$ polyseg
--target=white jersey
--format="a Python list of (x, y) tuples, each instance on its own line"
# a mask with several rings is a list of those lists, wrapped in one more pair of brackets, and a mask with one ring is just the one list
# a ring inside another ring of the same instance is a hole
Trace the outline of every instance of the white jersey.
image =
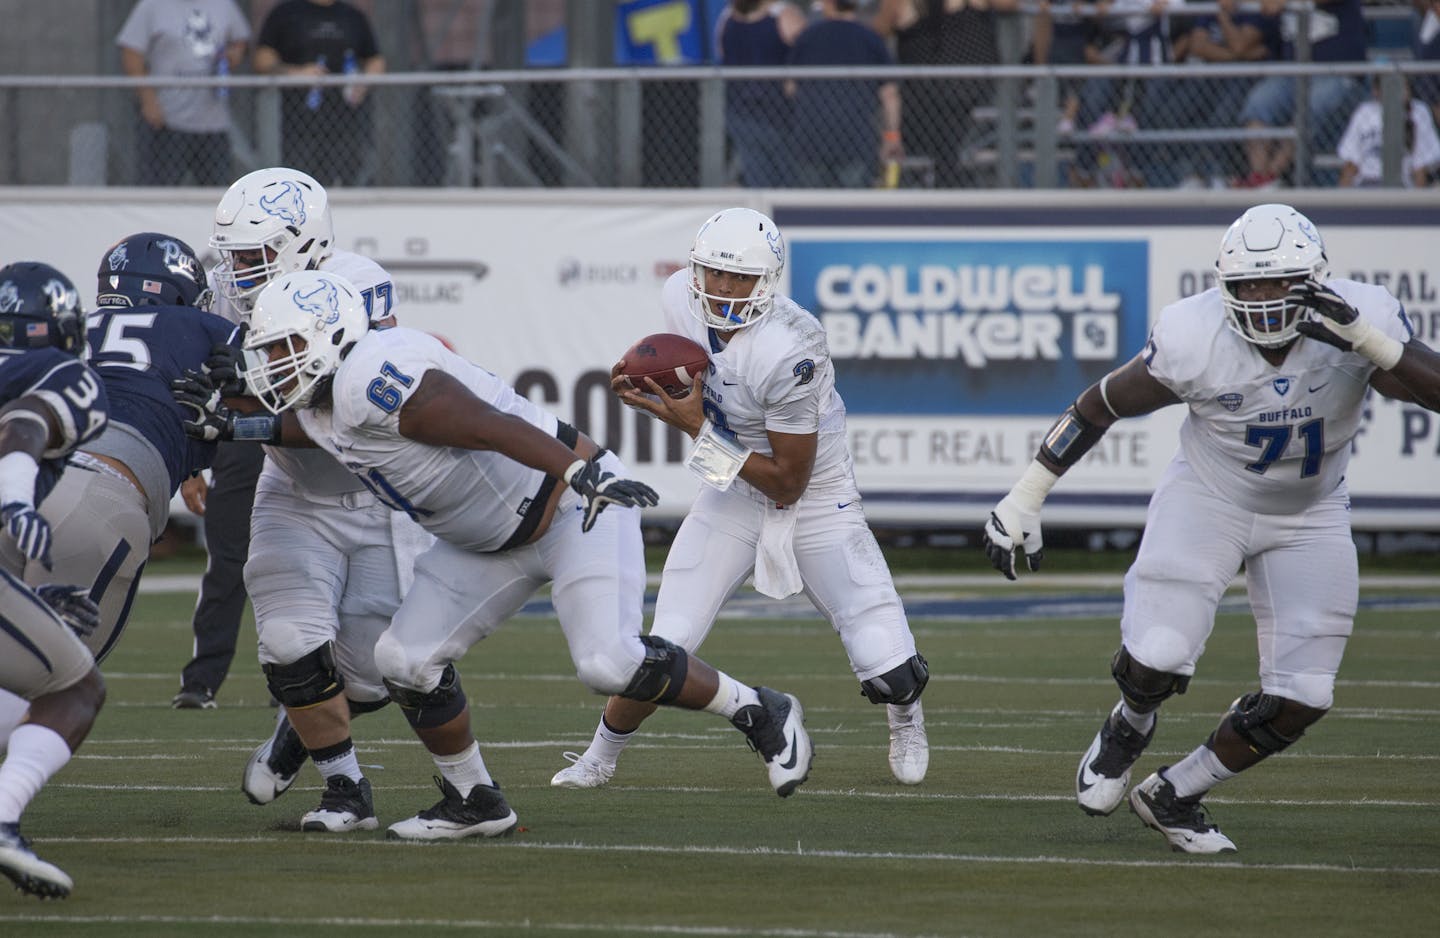
[[(835, 377), (824, 329), (812, 315), (785, 296), (775, 295), (773, 307), (747, 327), (732, 333), (724, 346), (713, 331), (690, 312), (689, 268), (673, 273), (663, 288), (662, 301), (667, 330), (694, 340), (709, 351), (711, 367), (705, 378), (705, 414), (721, 432), (728, 430), (745, 446), (768, 457), (773, 455), (767, 431), (791, 434), (818, 433), (817, 450), (807, 493), (853, 494), (855, 490), (852, 458), (848, 448), (844, 403), (835, 388)], [(735, 486), (755, 491), (737, 478)]]
[[(1219, 289), (1213, 289), (1163, 308), (1144, 352), (1150, 373), (1179, 396), (1190, 408), (1180, 430), (1178, 458), (1188, 462), (1207, 487), (1251, 511), (1264, 514), (1294, 514), (1312, 506), (1343, 483), (1352, 441), (1360, 425), (1363, 401), (1375, 366), (1363, 356), (1304, 338), (1294, 344), (1281, 366), (1271, 366), (1254, 346), (1228, 327)], [(1326, 283), (1376, 328), (1405, 343), (1411, 331), (1398, 301), (1382, 287), (1334, 278)]]
[[(315, 449), (266, 446), (267, 459), (262, 474), (281, 472), (290, 479), (301, 493), (325, 497), (332, 497), (363, 490), (363, 486), (357, 478), (327, 454)], [(319, 264), (319, 269), (342, 276), (354, 284), (365, 298), (372, 323), (392, 316), (393, 295), (390, 274), (374, 260), (352, 252), (337, 250)], [(216, 312), (237, 323), (242, 321), (241, 313), (216, 292)], [(213, 272), (210, 278), (212, 291), (215, 287)]]
[(546, 475), (497, 452), (430, 446), (401, 436), (398, 414), (430, 369), (447, 372), (483, 401), (554, 436), (559, 425), (557, 418), (518, 394), (503, 380), (452, 352), (431, 335), (404, 327), (370, 332), (357, 343), (335, 373), (332, 410), (308, 408), (296, 412), (309, 437), (335, 456), (392, 508), (405, 511), (431, 533), (465, 550), (484, 552), (501, 548), (531, 509), (543, 510), (536, 497)]

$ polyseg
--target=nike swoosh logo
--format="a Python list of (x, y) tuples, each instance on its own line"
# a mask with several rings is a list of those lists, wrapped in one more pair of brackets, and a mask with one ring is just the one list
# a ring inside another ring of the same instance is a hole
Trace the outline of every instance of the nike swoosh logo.
[(1320, 385), (1308, 388), (1309, 393), (1314, 393), (1322, 389), (1327, 386), (1329, 382), (1325, 382)]
[(849, 506), (853, 502), (846, 502), (844, 503), (838, 503), (837, 506), (838, 509), (843, 509)]
[(781, 764), (781, 769), (790, 770), (794, 768), (798, 761), (798, 748), (795, 743), (796, 739), (796, 735), (792, 732), (789, 743), (791, 750), (791, 758), (786, 762)]
[(735, 725), (743, 730), (753, 729), (753, 715), (747, 712), (742, 715), (737, 713), (733, 719)]
[(1082, 792), (1087, 791), (1095, 784), (1099, 781), (1099, 777), (1091, 774), (1089, 764), (1087, 763), (1081, 765), (1077, 778), (1077, 788)]
[(733, 382), (726, 381), (722, 379), (721, 383), (725, 386), (735, 386), (739, 383)]

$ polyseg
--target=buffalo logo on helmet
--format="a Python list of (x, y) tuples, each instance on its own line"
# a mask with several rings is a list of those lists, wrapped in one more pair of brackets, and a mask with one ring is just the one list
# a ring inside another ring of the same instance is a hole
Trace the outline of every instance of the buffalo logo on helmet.
[(305, 193), (300, 185), (290, 180), (281, 181), (279, 191), (269, 196), (261, 195), (259, 205), (267, 214), (277, 217), (292, 225), (303, 225), (306, 220), (306, 214), (304, 197)]
[(332, 281), (321, 279), (315, 288), (308, 293), (296, 291), (291, 298), (299, 309), (314, 316), (325, 325), (332, 325), (340, 319), (338, 290)]

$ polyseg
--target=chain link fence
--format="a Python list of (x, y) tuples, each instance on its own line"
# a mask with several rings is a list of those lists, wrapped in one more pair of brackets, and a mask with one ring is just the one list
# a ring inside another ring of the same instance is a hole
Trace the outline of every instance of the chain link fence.
[[(855, 165), (844, 178), (850, 187), (951, 188), (1225, 187), (1246, 182), (1260, 160), (1289, 159), (1275, 185), (1334, 186), (1343, 163), (1335, 148), (1357, 106), (1372, 99), (1385, 119), (1369, 144), (1379, 156), (1384, 186), (1406, 184), (1429, 111), (1410, 109), (1411, 89), (1440, 87), (1440, 61), (1387, 63), (1228, 65), (927, 67), (779, 69), (685, 68), (423, 73), (302, 79), (245, 76), (162, 80), (86, 77), (0, 76), (0, 185), (214, 184), (263, 165), (293, 164), (331, 185), (417, 187), (719, 187), (739, 185), (762, 155), (778, 167), (762, 185), (780, 189), (805, 183), (804, 166)], [(198, 141), (173, 133), (165, 141), (147, 140), (132, 101), (140, 83), (227, 96), (232, 125), (219, 139), (221, 172), (205, 172)], [(1269, 124), (1242, 121), (1246, 99), (1262, 81), (1280, 78), (1286, 120)], [(898, 92), (902, 151), (886, 150), (884, 133), (894, 119), (884, 99)], [(1324, 84), (1334, 99), (1321, 113), (1300, 105)]]

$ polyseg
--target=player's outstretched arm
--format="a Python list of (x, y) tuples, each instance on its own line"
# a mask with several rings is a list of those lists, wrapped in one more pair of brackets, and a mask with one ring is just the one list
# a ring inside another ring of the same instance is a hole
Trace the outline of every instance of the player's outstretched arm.
[(1084, 391), (1071, 407), (1059, 417), (1045, 437), (1035, 457), (1015, 486), (993, 509), (985, 525), (982, 545), (993, 566), (1009, 580), (1016, 579), (1016, 549), (1023, 549), (1029, 569), (1037, 572), (1043, 559), (1043, 537), (1039, 513), (1045, 499), (1061, 475), (1082, 458), (1118, 419), (1141, 415), (1179, 401), (1178, 397), (1150, 373), (1142, 353)]
[(429, 445), (495, 451), (532, 468), (560, 477), (576, 457), (575, 452), (555, 438), (519, 417), (504, 413), (478, 397), (456, 377), (432, 367), (424, 373), (417, 389), (405, 402), (399, 413), (399, 431), (405, 438)]
[(433, 368), (423, 375), (420, 385), (400, 409), (399, 428), (403, 437), (430, 445), (494, 451), (562, 480), (586, 500), (582, 530), (589, 531), (606, 506), (643, 507), (656, 505), (659, 496), (650, 487), (632, 480), (619, 479), (598, 465), (599, 453), (585, 460), (554, 437), (521, 418), (504, 413), (473, 394), (462, 382), (445, 372)]
[(1440, 411), (1440, 356), (1416, 337), (1403, 343), (1365, 320), (1354, 307), (1326, 284), (1307, 279), (1291, 288), (1289, 299), (1314, 311), (1316, 318), (1300, 322), (1296, 328), (1302, 335), (1365, 356), (1377, 366), (1370, 383), (1383, 395), (1395, 399), (1419, 404), (1431, 410)]
[(60, 445), (63, 436), (58, 417), (44, 400), (35, 396), (24, 396), (6, 405), (0, 413), (0, 525), (28, 559), (38, 561), (48, 570), (51, 566), (50, 548), (52, 539), (50, 525), (33, 504), (41, 454), (48, 448)]
[(1401, 356), (1393, 369), (1373, 371), (1370, 383), (1380, 394), (1393, 399), (1418, 404), (1430, 410), (1440, 412), (1440, 355), (1417, 337), (1404, 344)]

